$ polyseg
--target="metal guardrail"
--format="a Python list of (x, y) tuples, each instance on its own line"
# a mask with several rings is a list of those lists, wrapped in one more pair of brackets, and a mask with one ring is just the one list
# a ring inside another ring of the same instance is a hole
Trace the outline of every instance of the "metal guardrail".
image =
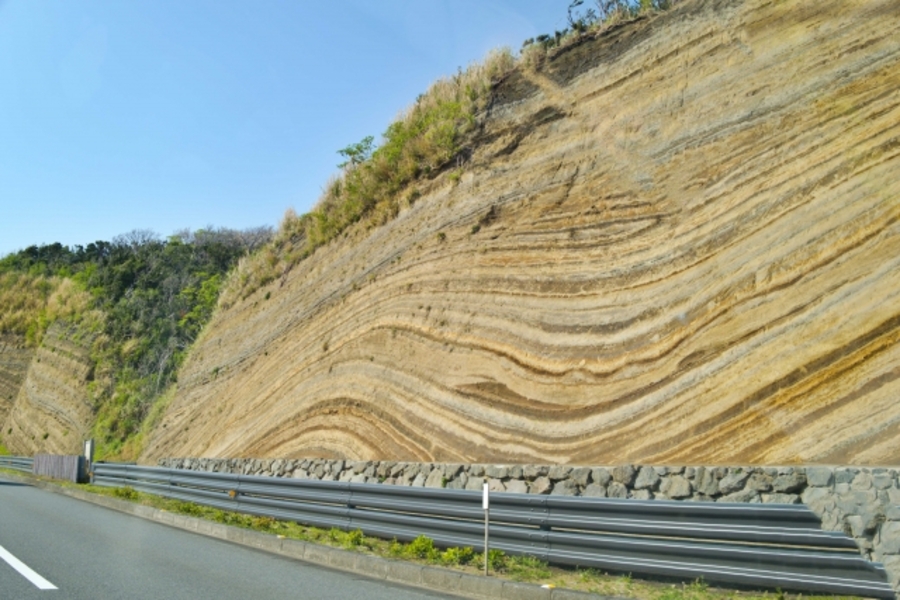
[[(510, 554), (529, 554), (555, 564), (575, 565), (619, 572), (776, 589), (895, 598), (882, 565), (864, 560), (853, 540), (838, 532), (821, 531), (819, 518), (805, 506), (626, 500), (499, 493), (491, 495), (491, 546)], [(226, 510), (295, 521), (318, 527), (362, 530), (367, 535), (409, 541), (422, 534), (432, 538), (438, 547), (469, 546), (482, 551), (484, 530), (481, 492), (212, 473), (96, 462), (93, 466), (94, 484), (112, 487), (129, 486), (137, 490)]]
[(32, 473), (33, 471), (33, 459), (28, 457), (6, 456), (0, 456), (0, 468), (12, 469)]

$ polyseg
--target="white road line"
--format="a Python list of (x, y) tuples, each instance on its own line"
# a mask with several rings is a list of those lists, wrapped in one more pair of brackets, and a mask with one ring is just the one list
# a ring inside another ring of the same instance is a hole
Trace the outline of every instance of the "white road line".
[(38, 588), (42, 590), (54, 590), (58, 588), (37, 573), (5, 549), (4, 547), (0, 546), (0, 558), (10, 565), (14, 569)]

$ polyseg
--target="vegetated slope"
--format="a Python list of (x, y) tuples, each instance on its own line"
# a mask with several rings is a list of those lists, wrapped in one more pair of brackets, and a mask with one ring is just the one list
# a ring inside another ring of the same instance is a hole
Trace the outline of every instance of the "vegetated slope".
[(580, 463), (885, 463), (900, 460), (900, 115), (900, 10), (894, 0), (806, 2), (688, 1), (667, 13), (618, 27), (559, 51), (534, 71), (520, 68), (502, 81), (461, 178), (436, 176), (413, 205), (379, 228), (361, 224), (296, 265), (290, 273), (213, 316), (178, 375), (178, 391), (142, 456), (318, 456), (455, 461), (554, 461)]
[(85, 437), (96, 437), (100, 458), (132, 458), (139, 453), (146, 424), (164, 403), (182, 357), (214, 309), (222, 276), (250, 249), (270, 239), (269, 227), (240, 231), (218, 229), (179, 232), (164, 241), (151, 232), (138, 230), (113, 239), (70, 248), (59, 243), (30, 247), (0, 259), (0, 440), (10, 451), (22, 454), (41, 452), (78, 452)]

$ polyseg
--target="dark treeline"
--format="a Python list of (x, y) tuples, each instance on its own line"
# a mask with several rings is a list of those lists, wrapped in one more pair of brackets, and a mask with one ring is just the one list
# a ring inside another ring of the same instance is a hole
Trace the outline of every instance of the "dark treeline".
[(57, 243), (30, 247), (0, 259), (0, 273), (20, 273), (35, 277), (58, 277), (70, 279), (90, 295), (94, 310), (101, 318), (82, 323), (85, 333), (93, 334), (92, 356), (96, 374), (90, 388), (98, 414), (96, 432), (110, 452), (118, 452), (121, 443), (138, 432), (154, 401), (175, 380), (177, 371), (187, 351), (214, 310), (222, 282), (238, 259), (265, 244), (273, 234), (269, 227), (240, 230), (227, 229), (183, 230), (164, 240), (151, 231), (138, 230), (104, 241), (70, 247)]

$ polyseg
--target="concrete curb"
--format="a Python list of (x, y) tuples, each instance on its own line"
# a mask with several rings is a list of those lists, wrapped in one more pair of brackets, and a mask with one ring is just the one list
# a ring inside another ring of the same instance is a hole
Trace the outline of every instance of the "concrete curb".
[(479, 600), (610, 600), (614, 597), (600, 595), (559, 588), (547, 589), (538, 585), (480, 576), (438, 567), (378, 557), (302, 541), (289, 539), (208, 521), (200, 518), (177, 514), (143, 505), (61, 486), (22, 475), (4, 472), (3, 476), (23, 482), (39, 488), (176, 528), (260, 550), (281, 556), (365, 576), (371, 578)]

